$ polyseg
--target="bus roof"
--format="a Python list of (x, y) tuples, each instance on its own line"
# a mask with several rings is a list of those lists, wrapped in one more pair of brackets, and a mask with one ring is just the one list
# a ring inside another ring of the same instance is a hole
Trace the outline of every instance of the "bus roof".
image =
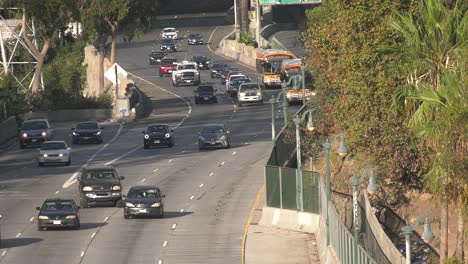
[(290, 52), (285, 50), (279, 49), (265, 49), (267, 50), (261, 49), (257, 49), (256, 57), (260, 59), (264, 59), (265, 57), (278, 55), (283, 56), (291, 56), (292, 58), (296, 57)]
[(300, 59), (285, 59), (287, 60), (283, 60), (281, 68), (283, 69), (287, 69), (296, 67), (300, 67), (302, 64), (302, 60)]

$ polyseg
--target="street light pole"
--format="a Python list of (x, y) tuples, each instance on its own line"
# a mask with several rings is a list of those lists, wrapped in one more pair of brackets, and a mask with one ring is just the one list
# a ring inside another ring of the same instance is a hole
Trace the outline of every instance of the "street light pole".
[(410, 238), (413, 232), (414, 231), (418, 228), (419, 224), (421, 218), (426, 218), (424, 226), (424, 231), (421, 237), (422, 237), (423, 241), (427, 243), (433, 242), (432, 241), (435, 235), (433, 235), (428, 217), (430, 216), (432, 212), (428, 212), (418, 216), (415, 221), (414, 225), (410, 225), (408, 221), (406, 221), (406, 225), (401, 228), (401, 234), (405, 236), (406, 252), (406, 262), (407, 264), (411, 264), (411, 242)]
[(302, 166), (301, 143), (300, 130), (300, 124), (302, 120), (304, 120), (307, 115), (309, 115), (309, 120), (307, 124), (307, 129), (312, 132), (315, 128), (312, 121), (312, 113), (314, 109), (305, 111), (300, 118), (296, 118), (293, 120), (295, 124), (296, 128), (296, 140), (297, 162), (296, 185), (296, 199), (297, 209), (302, 212), (303, 210), (303, 187)]
[(375, 168), (370, 168), (365, 170), (362, 174), (361, 178), (354, 176), (351, 180), (352, 189), (353, 205), (353, 212), (354, 246), (354, 263), (358, 264), (358, 248), (360, 243), (359, 240), (359, 234), (360, 230), (359, 225), (360, 225), (359, 216), (358, 192), (358, 185), (362, 182), (369, 171), (371, 172), (368, 187), (368, 193), (373, 194), (377, 189), (375, 182), (374, 174)]
[(273, 94), (270, 100), (272, 113), (272, 142), (274, 146), (275, 144), (276, 132), (275, 115), (275, 106), (276, 100), (275, 102), (275, 97)]
[(260, 35), (261, 19), (260, 2), (261, 1), (257, 0), (256, 3), (256, 41), (259, 46), (260, 46)]
[(326, 238), (327, 246), (331, 245), (330, 244), (330, 214), (331, 192), (331, 184), (330, 157), (330, 153), (331, 145), (336, 143), (336, 139), (341, 136), (340, 148), (339, 146), (338, 153), (343, 159), (348, 153), (345, 143), (344, 138), (344, 133), (341, 133), (334, 136), (334, 137), (331, 143), (328, 138), (323, 145), (325, 154), (326, 180), (327, 211), (326, 218)]
[(302, 88), (302, 93), (303, 97), (302, 100), (304, 106), (306, 103), (305, 85), (305, 67), (306, 66), (302, 65), (300, 67), (301, 72)]
[(282, 106), (283, 106), (284, 122), (284, 126), (287, 126), (288, 119), (287, 114), (288, 116), (287, 110), (288, 106), (287, 97), (286, 88), (287, 84), (284, 82), (281, 83), (283, 99)]
[(235, 31), (235, 35), (236, 41), (239, 41), (240, 37), (240, 29), (238, 17), (238, 6), (237, 1), (239, 0), (234, 0), (234, 11)]

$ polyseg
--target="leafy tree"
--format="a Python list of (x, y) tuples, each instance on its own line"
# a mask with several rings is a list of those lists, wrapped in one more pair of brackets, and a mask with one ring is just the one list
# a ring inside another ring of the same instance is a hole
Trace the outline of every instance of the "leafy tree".
[[(468, 182), (466, 175), (466, 153), (466, 145), (468, 113), (466, 91), (467, 62), (466, 57), (468, 53), (468, 20), (466, 14), (468, 5), (464, 2), (459, 0), (450, 2), (452, 7), (448, 8), (438, 0), (424, 0), (417, 16), (407, 12), (395, 12), (391, 25), (400, 36), (399, 41), (392, 46), (396, 59), (393, 65), (398, 72), (406, 77), (406, 85), (401, 86), (395, 93), (395, 105), (398, 111), (406, 117), (406, 122), (416, 135), (432, 151), (428, 166), (429, 170), (425, 177), (425, 182), (432, 192), (441, 196), (441, 228), (440, 260), (442, 264), (447, 257), (448, 249), (448, 202), (458, 203), (460, 210), (465, 205)], [(456, 253), (458, 258), (463, 259), (463, 239), (464, 235), (463, 224), (458, 228), (458, 237)], [(458, 222), (463, 223), (463, 212), (459, 210)]]
[[(36, 57), (37, 63), (32, 83), (32, 91), (36, 93), (39, 89), (42, 70), (44, 62), (50, 43), (51, 39), (58, 31), (58, 29), (63, 28), (67, 23), (69, 21), (72, 10), (75, 6), (75, 1), (71, 0), (20, 0), (22, 8), (23, 6), (22, 27), (23, 37), (27, 45), (34, 55)], [(43, 45), (41, 49), (40, 49), (33, 43), (28, 34), (30, 33), (27, 26), (28, 18), (34, 20), (36, 31), (37, 42)]]

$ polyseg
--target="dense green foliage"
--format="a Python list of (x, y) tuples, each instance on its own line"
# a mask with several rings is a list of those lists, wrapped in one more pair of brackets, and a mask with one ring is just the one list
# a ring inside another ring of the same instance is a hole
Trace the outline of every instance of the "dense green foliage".
[(395, 90), (403, 81), (403, 76), (386, 74), (388, 64), (392, 58), (390, 54), (380, 51), (382, 45), (389, 45), (398, 39), (389, 24), (393, 10), (408, 10), (411, 6), (390, 0), (380, 1), (336, 1), (326, 2), (321, 6), (308, 11), (309, 30), (303, 36), (309, 54), (307, 63), (313, 70), (318, 94), (316, 106), (323, 116), (317, 116), (318, 122), (324, 126), (319, 132), (325, 136), (341, 131), (346, 131), (349, 148), (357, 158), (378, 166), (384, 172), (387, 183), (401, 183), (418, 185), (421, 174), (422, 161), (416, 147), (413, 143), (410, 132), (404, 125), (401, 118), (391, 111), (392, 99)]

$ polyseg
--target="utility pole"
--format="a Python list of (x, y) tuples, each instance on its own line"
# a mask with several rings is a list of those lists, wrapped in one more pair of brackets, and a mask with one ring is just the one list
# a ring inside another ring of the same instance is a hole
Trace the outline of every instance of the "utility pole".
[(245, 33), (249, 33), (249, 23), (248, 10), (249, 12), (248, 5), (248, 0), (239, 0), (240, 2), (240, 20), (241, 32)]

